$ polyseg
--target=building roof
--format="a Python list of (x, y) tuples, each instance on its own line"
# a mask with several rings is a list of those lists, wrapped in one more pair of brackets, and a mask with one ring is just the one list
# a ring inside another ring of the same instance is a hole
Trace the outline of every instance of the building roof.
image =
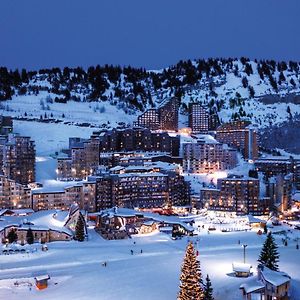
[(129, 217), (133, 217), (138, 215), (142, 215), (148, 219), (149, 220), (157, 221), (158, 222), (168, 224), (174, 224), (182, 226), (184, 229), (190, 232), (194, 231), (194, 227), (186, 223), (190, 222), (194, 219), (192, 218), (181, 218), (177, 216), (172, 216), (160, 215), (156, 213), (147, 212), (134, 210), (135, 209), (121, 208), (110, 208), (112, 209), (107, 209), (102, 211), (97, 214), (100, 215), (105, 215), (105, 214), (110, 217), (117, 216)]
[(232, 267), (233, 267), (233, 271), (236, 272), (245, 272), (249, 273), (252, 266), (249, 264), (243, 263), (233, 262)]
[(275, 286), (279, 286), (286, 283), (290, 281), (290, 276), (284, 272), (280, 272), (274, 271), (264, 266), (263, 267), (263, 271), (262, 269), (261, 273), (264, 279), (270, 283)]
[(266, 221), (255, 217), (251, 215), (248, 215), (247, 218), (248, 218), (248, 222), (251, 224), (256, 223), (262, 223), (266, 224), (267, 223)]
[(36, 280), (38, 281), (49, 280), (50, 278), (51, 277), (47, 274), (45, 275), (40, 275), (35, 277)]
[(23, 216), (12, 216), (2, 217), (0, 221), (0, 231), (8, 227), (15, 226), (21, 229), (28, 230), (30, 226), (31, 230), (51, 230), (59, 232), (62, 232), (71, 236), (73, 235), (72, 231), (64, 226), (68, 218), (68, 211), (52, 210), (45, 210), (43, 211), (39, 211), (25, 217)]
[(241, 284), (240, 287), (240, 288), (245, 290), (246, 294), (248, 294), (257, 291), (261, 289), (264, 289), (264, 287), (263, 283), (259, 281), (255, 278), (251, 278), (250, 280), (245, 283)]

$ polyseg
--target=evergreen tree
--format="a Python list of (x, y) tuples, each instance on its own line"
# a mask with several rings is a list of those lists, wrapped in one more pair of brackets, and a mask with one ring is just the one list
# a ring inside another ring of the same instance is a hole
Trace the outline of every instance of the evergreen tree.
[(253, 98), (255, 96), (255, 92), (253, 87), (249, 85), (248, 87), (250, 98)]
[(243, 87), (246, 88), (248, 87), (248, 81), (246, 77), (243, 77), (242, 80)]
[(7, 237), (10, 244), (11, 243), (16, 242), (18, 238), (17, 234), (15, 229), (11, 229), (8, 233)]
[(270, 232), (268, 234), (263, 246), (260, 256), (258, 260), (259, 262), (267, 267), (272, 270), (277, 271), (279, 270), (278, 266), (279, 258), (279, 254), (277, 250), (277, 246), (273, 237)]
[(77, 240), (81, 242), (84, 241), (85, 237), (84, 223), (82, 215), (80, 214), (77, 221), (75, 229), (75, 240)]
[(213, 295), (213, 290), (211, 282), (208, 274), (207, 273), (206, 281), (204, 285), (204, 298), (202, 299), (207, 300), (214, 300)]
[(28, 244), (33, 244), (34, 240), (34, 238), (33, 233), (31, 228), (29, 228), (26, 235), (26, 240)]
[(201, 287), (202, 281), (201, 276), (200, 263), (197, 259), (195, 250), (191, 241), (186, 248), (186, 252), (181, 271), (180, 282), (181, 281), (179, 294), (177, 300), (204, 300), (204, 294), (202, 286)]

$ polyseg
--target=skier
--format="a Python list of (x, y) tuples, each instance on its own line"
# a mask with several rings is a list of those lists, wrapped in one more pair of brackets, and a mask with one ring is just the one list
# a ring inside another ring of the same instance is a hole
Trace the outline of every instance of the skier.
[(140, 251), (141, 255), (143, 252), (142, 248)]
[(130, 250), (131, 254), (132, 256), (133, 254), (133, 250)]

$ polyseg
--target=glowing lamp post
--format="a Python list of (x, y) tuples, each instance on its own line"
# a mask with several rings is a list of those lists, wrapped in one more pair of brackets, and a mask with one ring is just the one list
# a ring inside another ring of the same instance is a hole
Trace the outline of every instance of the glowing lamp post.
[(246, 259), (246, 247), (249, 245), (246, 244), (241, 245), (243, 246), (243, 251), (244, 263), (245, 265)]

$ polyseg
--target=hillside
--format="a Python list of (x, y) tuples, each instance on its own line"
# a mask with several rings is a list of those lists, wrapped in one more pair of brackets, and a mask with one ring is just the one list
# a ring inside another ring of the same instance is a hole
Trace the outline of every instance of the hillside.
[(181, 111), (180, 126), (187, 126), (187, 106), (189, 102), (200, 102), (208, 106), (210, 111), (218, 111), (221, 121), (227, 121), (231, 119), (246, 118), (251, 120), (261, 128), (267, 128), (271, 126), (279, 126), (288, 120), (298, 119), (300, 112), (300, 79), (299, 62), (251, 61), (245, 57), (240, 59), (215, 59), (187, 61), (181, 61), (177, 64), (162, 70), (150, 71), (128, 67), (98, 66), (89, 68), (85, 71), (81, 68), (47, 69), (36, 71), (18, 70), (10, 71), (5, 68), (0, 68), (0, 110), (3, 114), (12, 115), (16, 118), (38, 122), (57, 122), (69, 125), (106, 128), (121, 126), (132, 123), (136, 116), (149, 107), (156, 107), (164, 98), (175, 95), (181, 99)]

